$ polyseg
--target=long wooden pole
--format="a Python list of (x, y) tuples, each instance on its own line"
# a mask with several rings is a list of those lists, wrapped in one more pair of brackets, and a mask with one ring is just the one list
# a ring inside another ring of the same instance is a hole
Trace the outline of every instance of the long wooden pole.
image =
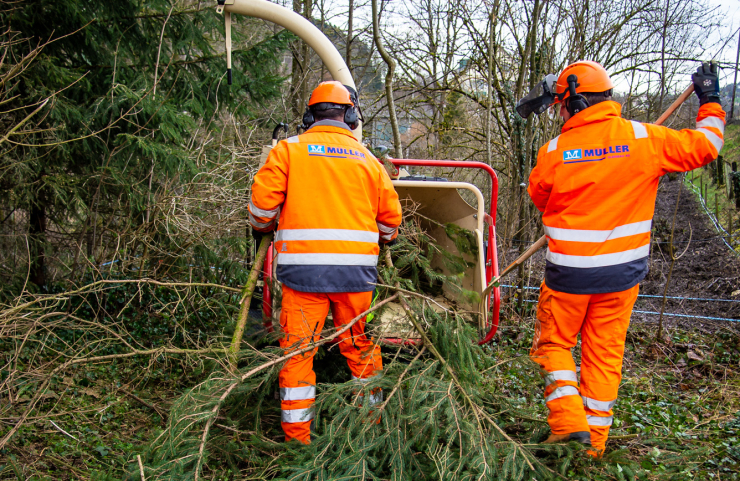
[(694, 87), (693, 82), (669, 107), (658, 119), (655, 123), (655, 125), (661, 125), (673, 114), (675, 110), (687, 100), (694, 91)]
[[(547, 241), (546, 236), (541, 236), (532, 246), (513, 262), (498, 276), (491, 281), (481, 294), (481, 299), (485, 299), (492, 289), (497, 285), (501, 278), (520, 265), (540, 249), (546, 245)], [(675, 110), (687, 100), (694, 91), (693, 82), (668, 108), (658, 119), (654, 125), (662, 125)]]
[(257, 284), (259, 274), (261, 271), (269, 248), (273, 239), (273, 234), (263, 236), (260, 244), (251, 270), (246, 283), (242, 291), (240, 303), (240, 309), (237, 323), (229, 350), (229, 356), (232, 366), (236, 368), (237, 357), (248, 317), (249, 309), (254, 290)]

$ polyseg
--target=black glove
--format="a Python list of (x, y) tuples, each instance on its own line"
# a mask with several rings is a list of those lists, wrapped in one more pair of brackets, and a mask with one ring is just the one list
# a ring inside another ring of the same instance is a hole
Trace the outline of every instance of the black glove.
[(694, 86), (694, 90), (698, 97), (701, 105), (711, 102), (720, 103), (719, 91), (720, 91), (718, 76), (718, 69), (716, 64), (704, 62), (698, 68), (696, 73), (692, 74), (692, 79)]
[(397, 242), (397, 238), (395, 238), (387, 242), (385, 242), (381, 239), (380, 238), (378, 243), (381, 250), (384, 246), (386, 247), (390, 247), (396, 244)]
[(258, 231), (253, 228), (251, 230), (251, 236), (254, 240), (256, 248), (257, 247), (259, 247), (263, 238), (267, 236), (271, 237), (272, 239), (273, 235), (274, 231), (272, 230), (266, 232), (262, 232)]

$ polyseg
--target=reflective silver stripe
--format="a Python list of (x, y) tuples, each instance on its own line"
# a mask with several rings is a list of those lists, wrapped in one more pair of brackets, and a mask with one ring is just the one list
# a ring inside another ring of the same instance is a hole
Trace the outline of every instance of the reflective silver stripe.
[(280, 387), (280, 396), (282, 401), (291, 401), (306, 400), (315, 399), (316, 391), (315, 386), (307, 385), (309, 386), (295, 387)]
[(292, 136), (287, 138), (287, 143), (299, 143), (299, 137), (297, 136)]
[(571, 396), (576, 396), (580, 395), (578, 388), (571, 386), (560, 386), (553, 391), (546, 399), (546, 403), (562, 397)]
[(708, 117), (698, 122), (697, 123), (697, 128), (708, 127), (712, 127), (717, 129), (724, 134), (725, 124), (723, 120), (717, 117)]
[(644, 138), (648, 138), (648, 133), (646, 128), (642, 123), (634, 121), (630, 121), (633, 127), (634, 133), (636, 139)]
[(294, 423), (310, 421), (314, 418), (314, 413), (313, 406), (309, 408), (301, 409), (286, 410), (282, 410), (282, 422), (287, 423)]
[(376, 224), (380, 232), (382, 232), (386, 234), (391, 233), (391, 234), (395, 232), (397, 228), (393, 227), (389, 227), (381, 223), (377, 222), (376, 223)]
[(611, 426), (613, 422), (613, 416), (603, 417), (587, 415), (587, 421), (590, 426)]
[(583, 256), (569, 255), (550, 252), (549, 247), (545, 258), (554, 264), (569, 267), (587, 268), (596, 267), (602, 267), (622, 264), (649, 256), (650, 245), (646, 245), (638, 248), (616, 253), (606, 254), (591, 256)]
[(252, 225), (253, 226), (259, 228), (265, 228), (270, 226), (274, 224), (275, 221), (273, 220), (269, 222), (265, 223), (259, 222), (250, 212), (249, 215), (249, 220)]
[(381, 234), (380, 238), (385, 241), (390, 241), (397, 230), (397, 228), (387, 226), (379, 222), (376, 222), (378, 228)]
[(582, 396), (584, 406), (595, 410), (606, 412), (610, 411), (616, 403), (616, 399), (608, 401), (601, 401), (586, 397)]
[(325, 265), (348, 266), (377, 266), (378, 255), (350, 254), (320, 253), (298, 253), (300, 254), (279, 253), (277, 260), (277, 265)]
[(557, 149), (557, 145), (559, 136), (556, 137), (549, 141), (547, 151), (548, 153), (553, 151)]
[(320, 241), (324, 240), (333, 241), (351, 241), (358, 242), (377, 243), (378, 239), (378, 233), (369, 231), (338, 229), (282, 229), (277, 232), (276, 241)]
[(723, 146), (723, 139), (721, 138), (711, 131), (700, 127), (697, 131), (705, 135), (710, 142), (714, 146), (718, 153), (719, 153)]
[[(383, 393), (382, 389), (378, 389), (376, 393), (370, 393), (369, 398), (369, 405), (371, 406), (379, 403), (383, 401)], [(364, 398), (364, 393), (359, 393), (359, 397)]]
[(556, 380), (567, 381), (578, 382), (578, 378), (576, 372), (567, 370), (559, 370), (557, 371), (549, 372), (544, 378), (546, 386), (553, 384)]
[(552, 239), (556, 240), (599, 243), (614, 239), (651, 232), (652, 220), (643, 221), (619, 226), (611, 230), (584, 230), (560, 228), (544, 226), (545, 234)]
[(374, 405), (379, 403), (383, 401), (383, 392), (381, 389), (379, 392), (375, 394), (371, 393), (369, 397), (369, 405)]
[(250, 212), (255, 215), (261, 217), (270, 218), (274, 218), (279, 212), (280, 208), (278, 207), (272, 210), (266, 210), (259, 208), (253, 204), (253, 203), (250, 199), (249, 208)]

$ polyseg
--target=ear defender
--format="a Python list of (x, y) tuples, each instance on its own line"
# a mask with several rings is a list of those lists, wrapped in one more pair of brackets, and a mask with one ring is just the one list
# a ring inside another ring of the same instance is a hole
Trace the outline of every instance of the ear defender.
[(344, 118), (344, 123), (348, 125), (352, 130), (356, 129), (359, 125), (359, 120), (357, 110), (355, 106), (349, 106), (345, 109)]
[(347, 107), (345, 111), (344, 118), (344, 122), (353, 130), (357, 129), (359, 125), (359, 121), (363, 119), (362, 118), (361, 111), (359, 111), (359, 104), (357, 92), (354, 88), (344, 85), (350, 95), (350, 100), (352, 103), (352, 105)]
[(302, 124), (301, 128), (305, 130), (307, 130), (311, 125), (315, 123), (315, 119), (313, 114), (310, 109), (310, 107), (307, 107), (303, 115), (302, 120)]
[(569, 97), (565, 99), (565, 106), (569, 114), (573, 116), (579, 112), (589, 107), (589, 104), (585, 97), (577, 93), (576, 92), (576, 87), (580, 85), (577, 82), (578, 79), (576, 75), (570, 74), (567, 79), (569, 93)]

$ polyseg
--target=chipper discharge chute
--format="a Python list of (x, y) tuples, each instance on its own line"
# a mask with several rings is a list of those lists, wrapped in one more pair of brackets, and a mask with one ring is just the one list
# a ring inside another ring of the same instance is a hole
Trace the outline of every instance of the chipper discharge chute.
[[(427, 180), (423, 177), (403, 175), (403, 170), (392, 180), (402, 202), (406, 199), (418, 206), (416, 212), (420, 215), (422, 227), (427, 234), (435, 240), (438, 246), (454, 256), (462, 257), (468, 265), (462, 274), (460, 286), (443, 285), (443, 299), (438, 299), (440, 304), (454, 304), (456, 308), (476, 314), (482, 334), (481, 344), (489, 342), (495, 334), (499, 322), (500, 290), (496, 287), (482, 303), (466, 295), (466, 291), (480, 295), (492, 278), (498, 275), (495, 226), (498, 185), (497, 177), (491, 166), (478, 162), (442, 160), (389, 159), (396, 168), (411, 167), (482, 169), (490, 175), (491, 183), (489, 214), (485, 212), (485, 200), (479, 188), (469, 182), (452, 182), (441, 180)], [(410, 342), (415, 336), (408, 329), (394, 324), (394, 319), (402, 319), (401, 310), (392, 306), (381, 317), (381, 322), (389, 324), (384, 341), (391, 343)], [(476, 248), (469, 252), (460, 252), (455, 242), (447, 233), (450, 224), (473, 233)], [(433, 256), (431, 264), (433, 268), (446, 275), (452, 274), (441, 256)], [(468, 191), (475, 200), (475, 206), (471, 205), (460, 196), (460, 191)], [(394, 328), (400, 334), (393, 337)]]

